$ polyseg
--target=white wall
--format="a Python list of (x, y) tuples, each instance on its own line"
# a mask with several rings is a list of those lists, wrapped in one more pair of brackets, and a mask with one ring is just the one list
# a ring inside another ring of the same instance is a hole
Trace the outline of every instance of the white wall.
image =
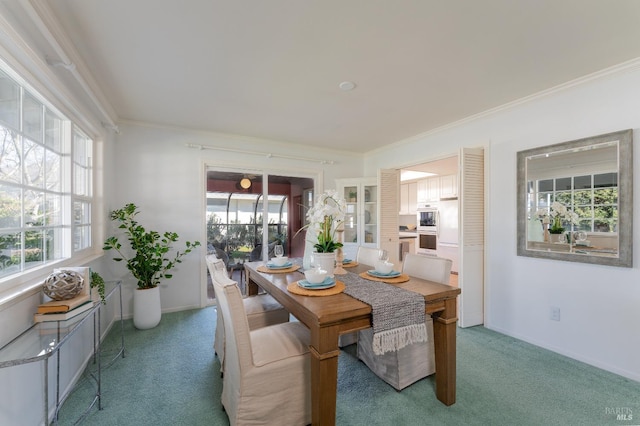
[[(640, 280), (638, 250), (634, 251), (634, 268), (623, 268), (522, 257), (516, 256), (516, 153), (522, 150), (632, 128), (637, 147), (640, 135), (640, 61), (614, 73), (604, 73), (596, 79), (549, 92), (543, 96), (424, 135), (375, 153), (365, 160), (365, 173), (370, 174), (379, 168), (387, 168), (417, 162), (416, 156), (422, 155), (421, 161), (441, 156), (444, 148), (454, 152), (461, 146), (485, 146), (489, 169), (486, 195), (488, 199), (486, 238), (485, 326), (633, 379), (640, 380), (640, 366), (637, 355), (640, 351), (637, 328), (640, 323)], [(640, 177), (636, 172), (634, 195), (634, 240), (637, 245), (640, 220), (639, 200)], [(561, 308), (561, 320), (557, 322), (549, 319), (551, 306)], [(640, 152), (636, 149), (634, 168), (640, 164)]]
[[(228, 168), (241, 168), (297, 175), (321, 176), (322, 182), (316, 183), (322, 188), (335, 188), (335, 178), (362, 176), (362, 156), (341, 152), (316, 150), (289, 144), (242, 137), (151, 126), (129, 123), (120, 126), (121, 132), (117, 137), (113, 154), (114, 167), (108, 167), (114, 173), (106, 182), (108, 198), (106, 209), (111, 211), (131, 201), (140, 207), (139, 222), (146, 227), (162, 232), (167, 231), (177, 232), (181, 242), (198, 240), (203, 243), (206, 239), (204, 198), (205, 194), (205, 177), (204, 172), (206, 165)], [(161, 304), (164, 312), (200, 307), (206, 302), (202, 289), (205, 277), (204, 249), (190, 253), (177, 268), (172, 279), (166, 281), (161, 287)], [(126, 316), (131, 316), (132, 294), (135, 283), (122, 264), (111, 261), (109, 256), (102, 260), (109, 278), (121, 278), (125, 281), (124, 300), (124, 311)], [(273, 159), (265, 156), (185, 147), (189, 144), (222, 147), (275, 154)], [(275, 158), (276, 154), (332, 160), (334, 164)], [(112, 224), (109, 233), (115, 232)]]

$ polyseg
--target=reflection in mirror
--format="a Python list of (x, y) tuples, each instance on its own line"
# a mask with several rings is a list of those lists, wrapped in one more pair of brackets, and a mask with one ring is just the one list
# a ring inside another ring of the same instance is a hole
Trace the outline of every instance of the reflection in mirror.
[(518, 152), (518, 255), (572, 261), (632, 267), (632, 130), (626, 130), (609, 134)]

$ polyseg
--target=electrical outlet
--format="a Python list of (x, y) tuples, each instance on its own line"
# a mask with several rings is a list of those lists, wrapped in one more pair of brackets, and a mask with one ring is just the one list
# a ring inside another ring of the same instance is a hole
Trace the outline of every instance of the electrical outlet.
[(560, 308), (558, 307), (551, 307), (550, 312), (550, 319), (556, 321), (560, 321)]

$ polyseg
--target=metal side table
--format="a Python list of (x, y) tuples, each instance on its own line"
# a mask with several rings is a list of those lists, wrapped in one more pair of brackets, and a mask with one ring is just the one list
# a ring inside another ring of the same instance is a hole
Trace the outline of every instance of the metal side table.
[[(47, 424), (51, 423), (57, 423), (59, 410), (66, 399), (73, 390), (73, 386), (69, 386), (68, 391), (61, 393), (60, 384), (60, 353), (75, 334), (89, 321), (93, 321), (93, 332), (92, 355), (95, 370), (89, 372), (89, 377), (95, 382), (96, 390), (93, 399), (75, 423), (81, 422), (95, 405), (101, 410), (101, 378), (102, 368), (110, 366), (119, 357), (125, 357), (124, 329), (123, 321), (121, 281), (110, 281), (105, 283), (105, 298), (107, 305), (113, 301), (115, 292), (118, 295), (121, 339), (120, 346), (111, 360), (103, 367), (101, 352), (101, 315), (106, 306), (99, 302), (95, 302), (92, 308), (76, 316), (64, 321), (51, 321), (37, 323), (0, 349), (0, 368), (6, 368), (31, 363), (43, 361), (44, 367), (43, 381), (44, 393), (43, 421)], [(50, 376), (49, 359), (55, 356), (55, 407), (52, 417), (49, 412), (49, 386)]]

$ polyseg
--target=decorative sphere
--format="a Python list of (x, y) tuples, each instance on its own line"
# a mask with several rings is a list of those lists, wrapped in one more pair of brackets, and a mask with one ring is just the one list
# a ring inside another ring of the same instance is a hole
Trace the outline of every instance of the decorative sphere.
[(78, 272), (67, 270), (60, 270), (62, 271), (55, 272), (45, 279), (43, 286), (43, 292), (49, 297), (54, 300), (66, 300), (71, 299), (78, 295), (82, 291), (84, 284), (84, 278)]

